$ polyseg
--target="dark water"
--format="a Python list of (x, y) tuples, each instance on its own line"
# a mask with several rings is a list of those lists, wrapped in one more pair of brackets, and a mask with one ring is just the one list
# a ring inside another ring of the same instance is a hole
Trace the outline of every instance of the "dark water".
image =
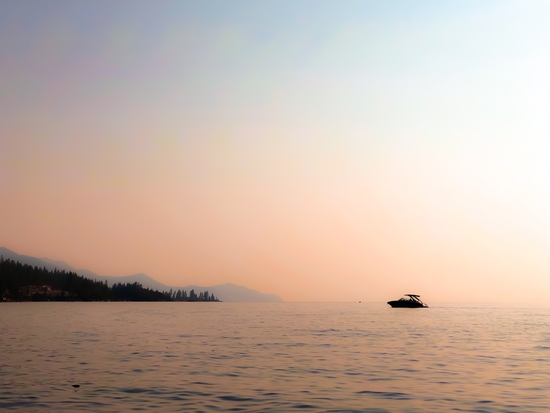
[(550, 308), (435, 307), (424, 309), (392, 309), (382, 304), (244, 304), (219, 303), (0, 303), (0, 409), (29, 412), (84, 411), (108, 412), (131, 411), (207, 411), (398, 412), (550, 412)]

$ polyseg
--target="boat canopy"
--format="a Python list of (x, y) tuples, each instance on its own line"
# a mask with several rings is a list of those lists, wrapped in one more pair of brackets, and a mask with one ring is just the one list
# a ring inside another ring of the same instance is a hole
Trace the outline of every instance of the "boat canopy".
[(420, 299), (420, 295), (412, 294), (405, 294), (403, 298), (400, 299), (400, 301), (412, 301), (422, 303), (422, 302)]

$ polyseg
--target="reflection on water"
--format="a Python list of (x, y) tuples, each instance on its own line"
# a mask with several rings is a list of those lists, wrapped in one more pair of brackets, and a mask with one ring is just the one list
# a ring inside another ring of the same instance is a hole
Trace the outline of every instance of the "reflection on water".
[(0, 305), (0, 409), (23, 411), (93, 411), (97, 412), (142, 411), (239, 411), (424, 412), (462, 411), (473, 412), (547, 412), (550, 401), (550, 309), (514, 308), (435, 307), (428, 309), (392, 309), (382, 304), (289, 304), (183, 303), (6, 303)]

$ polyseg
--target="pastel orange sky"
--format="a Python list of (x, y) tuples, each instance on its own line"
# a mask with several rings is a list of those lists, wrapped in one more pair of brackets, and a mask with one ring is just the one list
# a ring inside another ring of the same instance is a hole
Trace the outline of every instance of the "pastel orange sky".
[(59, 259), (102, 275), (126, 275), (143, 272), (167, 285), (211, 285), (230, 282), (277, 295), (288, 301), (386, 301), (406, 293), (419, 293), (426, 302), (519, 302), (550, 303), (550, 161), (549, 5), (544, 3), (494, 2), (323, 1), (225, 2), (218, 1), (40, 2), (7, 0), (0, 5), (0, 244), (20, 254)]

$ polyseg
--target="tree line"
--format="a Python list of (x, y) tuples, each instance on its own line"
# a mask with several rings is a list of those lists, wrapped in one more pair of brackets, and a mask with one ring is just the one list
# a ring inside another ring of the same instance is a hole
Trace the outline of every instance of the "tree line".
[(0, 301), (219, 301), (214, 295), (207, 292), (196, 294), (193, 289), (189, 294), (182, 290), (166, 292), (145, 288), (139, 283), (116, 283), (111, 287), (105, 282), (88, 279), (73, 272), (62, 270), (50, 270), (10, 260), (5, 260), (0, 255)]
[(213, 293), (209, 293), (208, 291), (201, 292), (197, 295), (193, 289), (189, 292), (189, 296), (186, 291), (180, 289), (176, 291), (171, 289), (167, 294), (173, 301), (219, 301), (218, 297), (215, 297)]

